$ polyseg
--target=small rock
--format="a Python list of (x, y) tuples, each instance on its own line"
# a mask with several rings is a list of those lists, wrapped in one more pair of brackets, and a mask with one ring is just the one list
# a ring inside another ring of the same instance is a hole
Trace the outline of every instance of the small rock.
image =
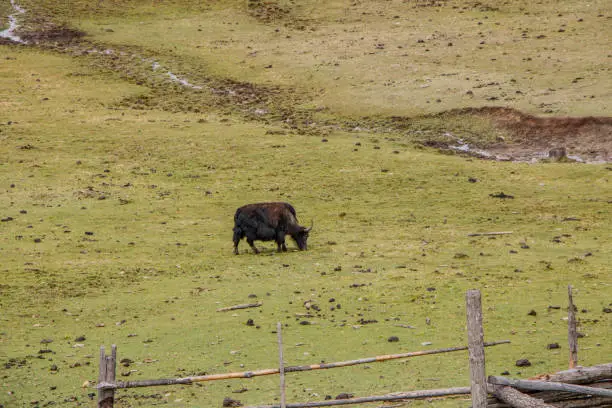
[(558, 147), (549, 150), (548, 155), (549, 159), (557, 161), (560, 161), (567, 158), (567, 152), (565, 147)]
[(395, 336), (390, 336), (387, 341), (390, 342), (399, 342), (399, 337)]
[(354, 395), (349, 393), (341, 393), (337, 395), (335, 399), (337, 400), (348, 399), (353, 398)]
[(560, 347), (561, 346), (557, 343), (552, 343), (547, 345), (547, 349), (559, 349)]
[(604, 313), (612, 313), (612, 308), (604, 307), (603, 310)]
[(508, 199), (514, 199), (514, 196), (506, 194), (503, 192), (498, 192), (500, 193), (490, 194), (488, 195), (493, 198)]
[(510, 372), (507, 370), (504, 371), (499, 374), (502, 375), (506, 376), (510, 375)]
[(531, 362), (527, 359), (520, 359), (516, 361), (516, 366), (519, 367), (526, 367), (531, 366)]
[(537, 312), (536, 311), (532, 309), (532, 311), (531, 309), (528, 313), (529, 316), (536, 316), (537, 314)]
[(225, 397), (223, 401), (223, 407), (239, 407), (243, 406), (242, 402), (238, 400), (235, 400), (229, 397)]
[(129, 367), (134, 361), (128, 358), (124, 358), (120, 360), (120, 364), (125, 367)]
[(247, 326), (254, 326), (254, 322), (253, 319), (248, 319), (246, 323)]

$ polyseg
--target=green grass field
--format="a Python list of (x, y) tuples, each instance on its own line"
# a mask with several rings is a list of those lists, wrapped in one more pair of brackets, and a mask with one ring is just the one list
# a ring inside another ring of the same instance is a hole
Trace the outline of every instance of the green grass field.
[[(24, 1), (24, 28), (33, 32), (64, 24), (87, 34), (69, 45), (49, 39), (39, 46), (0, 45), (0, 406), (95, 406), (99, 346), (117, 344), (119, 357), (133, 362), (117, 369), (122, 381), (254, 370), (278, 366), (275, 324), (282, 321), (286, 364), (302, 365), (466, 344), (464, 296), (471, 287), (482, 290), (486, 341), (509, 339), (512, 343), (487, 350), (487, 373), (522, 378), (567, 368), (567, 285), (573, 284), (580, 326), (579, 359), (586, 366), (610, 361), (611, 306), (610, 164), (495, 162), (437, 152), (416, 142), (452, 132), (478, 145), (499, 135), (487, 122), (468, 117), (422, 116), (457, 108), (488, 105), (509, 106), (537, 115), (609, 115), (610, 99), (609, 60), (610, 16), (604, 1), (591, 2), (587, 9), (578, 1), (529, 3), (439, 1), (440, 7), (420, 7), (434, 2), (295, 2), (261, 3), (241, 1), (200, 2), (50, 1)], [(345, 392), (360, 396), (470, 384), (466, 352), (287, 376), (288, 402), (316, 401)], [(273, 243), (257, 243), (263, 254), (253, 255), (243, 241), (239, 257), (232, 254), (233, 211), (247, 202), (291, 201), (304, 225), (314, 222), (308, 250), (276, 254)], [(191, 385), (117, 391), (117, 406), (219, 407), (227, 396), (252, 406), (278, 400), (277, 376)], [(414, 406), (468, 407), (469, 399), (413, 403)], [(262, 301), (263, 307), (219, 313), (219, 307)], [(415, 117), (405, 130), (391, 126), (389, 116)], [(197, 90), (172, 81), (168, 71), (202, 88)], [(468, 237), (471, 232), (513, 231), (508, 235)], [(531, 367), (515, 367), (519, 358), (529, 358)], [(502, 192), (515, 198), (495, 198)]]

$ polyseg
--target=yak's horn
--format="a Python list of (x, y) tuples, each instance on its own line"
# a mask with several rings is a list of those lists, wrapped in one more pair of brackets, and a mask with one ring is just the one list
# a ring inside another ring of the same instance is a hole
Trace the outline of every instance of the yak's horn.
[(312, 219), (311, 221), (311, 225), (310, 227), (305, 229), (305, 232), (310, 232), (312, 229), (314, 225), (314, 221)]

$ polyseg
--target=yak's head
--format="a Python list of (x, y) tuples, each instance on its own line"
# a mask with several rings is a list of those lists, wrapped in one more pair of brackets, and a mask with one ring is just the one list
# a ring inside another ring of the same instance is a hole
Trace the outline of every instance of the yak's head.
[(308, 228), (302, 227), (300, 227), (298, 231), (292, 234), (292, 237), (295, 241), (297, 245), (300, 250), (307, 250), (307, 241), (309, 234), (309, 233), (312, 229), (312, 226)]

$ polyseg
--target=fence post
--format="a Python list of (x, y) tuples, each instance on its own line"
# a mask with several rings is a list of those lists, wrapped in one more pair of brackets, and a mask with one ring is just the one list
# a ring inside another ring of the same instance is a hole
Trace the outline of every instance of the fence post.
[(578, 364), (578, 356), (577, 333), (575, 313), (575, 307), (573, 302), (572, 289), (573, 289), (571, 285), (568, 285), (568, 295), (569, 299), (568, 312), (568, 332), (569, 354), (570, 352), (569, 361), (569, 369), (575, 368)]
[(468, 334), (468, 343), (471, 385), (472, 408), (486, 408), (487, 404), (487, 382), (485, 370), (484, 337), (482, 322), (482, 317), (481, 294), (479, 290), (469, 290), (466, 294), (467, 324)]
[(114, 384), (116, 377), (116, 345), (112, 345), (110, 356), (105, 354), (105, 350), (104, 346), (101, 346), (100, 351), (100, 362), (98, 384), (98, 408), (114, 408), (114, 396), (115, 392), (114, 388), (104, 388), (105, 385)]
[(285, 372), (283, 352), (282, 331), (282, 325), (279, 321), (277, 324), (277, 332), (279, 352), (279, 362), (280, 384), (280, 392), (281, 396), (280, 403), (281, 408), (286, 408), (286, 402), (285, 379)]

